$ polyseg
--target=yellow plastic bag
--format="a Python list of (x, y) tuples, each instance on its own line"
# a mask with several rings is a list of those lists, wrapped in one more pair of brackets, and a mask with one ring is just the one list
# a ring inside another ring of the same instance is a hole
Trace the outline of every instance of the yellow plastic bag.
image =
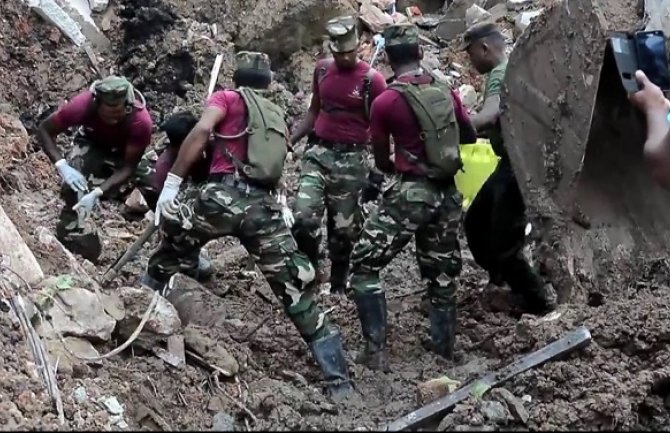
[(479, 191), (483, 184), (493, 172), (498, 163), (499, 158), (494, 152), (488, 139), (478, 139), (476, 143), (464, 144), (460, 144), (460, 151), (463, 167), (455, 176), (455, 181), (457, 188), (463, 196), (463, 208), (467, 209), (472, 202)]

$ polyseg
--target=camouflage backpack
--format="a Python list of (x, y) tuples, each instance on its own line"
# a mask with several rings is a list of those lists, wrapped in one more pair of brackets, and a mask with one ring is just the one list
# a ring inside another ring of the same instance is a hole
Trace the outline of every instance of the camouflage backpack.
[(450, 90), (447, 85), (432, 79), (430, 83), (425, 84), (407, 83), (395, 81), (388, 87), (401, 93), (412, 109), (419, 123), (421, 130), (421, 137), (426, 149), (426, 161), (421, 161), (419, 157), (398, 146), (399, 150), (403, 152), (410, 160), (424, 170), (427, 176), (434, 179), (444, 179), (453, 177), (463, 165), (460, 157), (459, 138), (459, 131)]
[(235, 139), (248, 134), (247, 162), (241, 161), (230, 153), (224, 144), (223, 148), (225, 153), (233, 162), (237, 170), (242, 172), (245, 176), (267, 187), (275, 187), (282, 175), (285, 159), (288, 151), (287, 142), (287, 126), (285, 122), (283, 110), (266, 98), (260, 96), (258, 92), (250, 88), (242, 87), (235, 90), (242, 96), (247, 108), (247, 126), (245, 130), (234, 136), (223, 136), (219, 134), (213, 134), (218, 138), (225, 140)]

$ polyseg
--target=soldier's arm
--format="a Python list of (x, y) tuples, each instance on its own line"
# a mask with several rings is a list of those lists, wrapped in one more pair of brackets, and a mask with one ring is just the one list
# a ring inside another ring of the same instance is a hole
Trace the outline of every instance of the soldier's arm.
[(181, 178), (185, 178), (190, 168), (200, 157), (207, 144), (211, 130), (225, 118), (226, 112), (223, 107), (208, 106), (203, 113), (199, 121), (187, 136), (179, 151), (177, 158), (170, 172)]
[(56, 145), (56, 139), (58, 135), (66, 131), (68, 129), (59, 126), (53, 119), (56, 114), (52, 114), (46, 119), (40, 123), (37, 133), (37, 138), (42, 148), (52, 163), (56, 162), (63, 158), (63, 157)]
[(472, 124), (477, 131), (487, 129), (495, 125), (500, 115), (500, 96), (502, 84), (504, 77), (505, 69), (495, 69), (489, 74), (486, 84), (483, 108), (471, 118)]
[(92, 96), (89, 92), (82, 92), (57, 110), (40, 123), (38, 127), (37, 136), (38, 141), (53, 164), (63, 158), (56, 144), (56, 139), (59, 134), (66, 132), (69, 128), (81, 125), (86, 115)]
[(320, 97), (318, 89), (318, 85), (317, 72), (319, 68), (318, 62), (313, 75), (312, 92), (312, 96), (309, 108), (304, 119), (298, 125), (290, 139), (290, 144), (294, 145), (313, 130), (316, 120), (321, 108), (320, 105)]

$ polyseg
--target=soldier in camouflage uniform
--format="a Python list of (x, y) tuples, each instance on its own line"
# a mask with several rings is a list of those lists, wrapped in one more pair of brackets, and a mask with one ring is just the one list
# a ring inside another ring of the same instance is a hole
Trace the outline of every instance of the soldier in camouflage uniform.
[[(334, 398), (342, 398), (352, 390), (339, 333), (330, 325), (326, 316), (317, 305), (313, 293), (304, 289), (314, 278), (315, 271), (308, 258), (300, 251), (282, 215), (282, 206), (277, 200), (273, 189), (258, 183), (244, 171), (236, 168), (237, 161), (247, 159), (251, 134), (240, 134), (248, 128), (247, 115), (250, 111), (241, 93), (233, 90), (224, 90), (213, 93), (198, 123), (187, 137), (167, 178), (157, 203), (157, 216), (165, 221), (161, 224), (162, 242), (150, 259), (143, 283), (157, 290), (162, 290), (173, 274), (197, 267), (198, 251), (211, 240), (225, 236), (236, 236), (251, 255), (303, 338), (307, 343), (320, 366)], [(262, 53), (242, 52), (237, 55), (237, 68), (233, 77), (237, 88), (241, 87), (255, 89), (258, 98), (271, 82), (270, 58)], [(209, 141), (210, 131), (214, 131), (213, 153), (208, 182), (201, 188), (196, 198), (187, 198), (181, 205), (175, 201), (182, 179)]]
[(321, 221), (327, 209), (328, 250), (331, 262), (330, 283), (332, 293), (345, 293), (351, 249), (360, 232), (362, 221), (361, 211), (359, 207), (359, 195), (366, 182), (365, 151), (369, 138), (368, 104), (384, 90), (386, 86), (383, 76), (357, 57), (359, 42), (354, 19), (348, 16), (333, 19), (327, 23), (326, 29), (330, 38), (330, 49), (334, 58), (320, 60), (316, 65), (313, 78), (313, 94), (308, 113), (291, 138), (291, 143), (295, 144), (309, 133), (308, 147), (303, 157), (299, 189), (294, 205), (295, 223), (293, 230), (301, 250), (307, 254), (315, 268), (319, 270), (320, 246), (322, 237)]
[[(152, 121), (142, 97), (124, 77), (111, 76), (98, 81), (60, 108), (41, 123), (37, 131), (38, 140), (63, 179), (61, 194), (65, 204), (61, 212), (56, 231), (57, 238), (69, 249), (92, 261), (96, 261), (101, 253), (101, 243), (97, 232), (86, 224), (87, 217), (103, 198), (117, 197), (121, 188), (131, 180), (144, 151), (150, 143), (152, 132)], [(56, 144), (56, 137), (70, 128), (79, 128), (68, 156), (63, 158)]]
[[(428, 294), (430, 301), (429, 315), (433, 350), (450, 359), (453, 355), (456, 320), (456, 302), (457, 278), (462, 266), (458, 236), (461, 214), (462, 198), (455, 185), (453, 177), (438, 181), (427, 178), (425, 168), (426, 153), (421, 127), (411, 107), (400, 92), (391, 86), (374, 101), (371, 110), (371, 136), (376, 165), (382, 172), (398, 176), (384, 193), (379, 207), (366, 221), (359, 241), (355, 244), (351, 257), (351, 283), (367, 348), (357, 360), (372, 369), (388, 370), (386, 346), (387, 314), (385, 292), (379, 277), (380, 272), (406, 245), (415, 236), (417, 261), (422, 278), (428, 282)], [(432, 78), (419, 67), (423, 53), (420, 47), (417, 26), (407, 25), (390, 25), (385, 29), (386, 53), (398, 83), (431, 84)], [(390, 136), (395, 141), (395, 162), (390, 159)], [(419, 162), (412, 161), (401, 149), (418, 156)], [(452, 97), (445, 92), (446, 99)]]

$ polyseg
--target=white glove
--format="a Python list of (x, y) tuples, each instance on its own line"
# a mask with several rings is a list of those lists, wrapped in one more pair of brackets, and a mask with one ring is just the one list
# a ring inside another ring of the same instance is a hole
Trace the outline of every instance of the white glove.
[(59, 159), (55, 164), (56, 168), (66, 184), (75, 192), (88, 192), (88, 187), (86, 179), (80, 172), (69, 165), (65, 159)]
[(285, 223), (289, 229), (292, 227), (295, 221), (293, 214), (287, 204), (286, 196), (282, 193), (277, 193), (277, 201), (282, 207), (282, 217)]
[(100, 199), (104, 192), (98, 187), (91, 192), (81, 197), (79, 201), (72, 209), (76, 211), (80, 214), (80, 218), (83, 219), (87, 218), (91, 213), (95, 205), (99, 203)]
[(161, 215), (171, 219), (178, 219), (177, 215), (178, 213), (178, 206), (175, 200), (180, 188), (181, 183), (184, 182), (182, 178), (169, 172), (168, 174), (157, 202), (155, 214), (155, 225), (158, 226), (160, 222)]

